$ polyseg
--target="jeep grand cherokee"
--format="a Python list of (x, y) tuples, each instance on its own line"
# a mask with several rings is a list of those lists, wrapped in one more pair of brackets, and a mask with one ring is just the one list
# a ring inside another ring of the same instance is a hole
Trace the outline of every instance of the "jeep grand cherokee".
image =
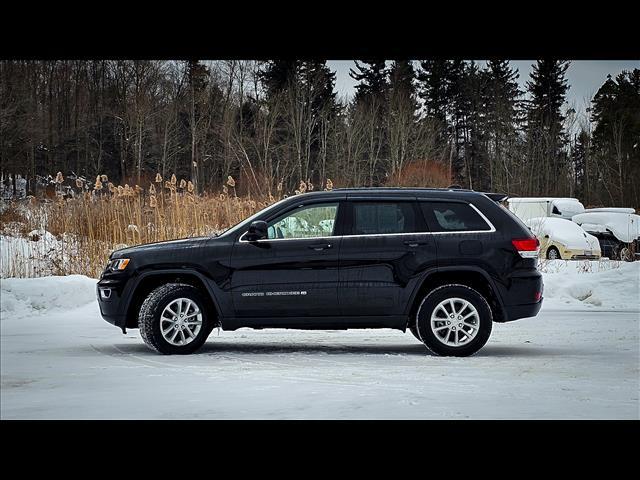
[(123, 330), (137, 327), (147, 345), (161, 354), (189, 354), (201, 347), (214, 327), (229, 331), (243, 327), (256, 328), (334, 329), (379, 328), (407, 329), (431, 351), (439, 355), (466, 356), (475, 353), (487, 342), (494, 322), (505, 322), (536, 315), (541, 308), (543, 284), (537, 268), (538, 241), (518, 218), (498, 203), (505, 196), (457, 189), (366, 188), (311, 192), (288, 197), (268, 207), (217, 236), (193, 238), (142, 245), (114, 251), (98, 283), (97, 292), (102, 317)]

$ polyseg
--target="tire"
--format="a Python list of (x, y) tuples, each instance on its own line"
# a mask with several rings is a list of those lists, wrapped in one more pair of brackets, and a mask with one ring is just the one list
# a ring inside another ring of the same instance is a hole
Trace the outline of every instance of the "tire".
[(415, 338), (421, 342), (422, 342), (422, 339), (420, 337), (418, 329), (416, 325), (417, 324), (414, 324), (410, 326), (409, 329)]
[[(449, 284), (437, 288), (430, 292), (423, 300), (416, 315), (416, 323), (421, 340), (432, 353), (443, 356), (468, 356), (475, 353), (486, 344), (491, 334), (493, 318), (491, 309), (485, 298), (475, 290), (464, 285), (456, 284)], [(458, 318), (451, 319), (451, 304), (453, 300), (454, 310), (458, 312)], [(465, 323), (459, 317), (468, 317)]]
[(628, 262), (632, 262), (633, 260), (633, 255), (629, 246), (625, 245), (624, 245), (619, 248), (619, 260)]
[[(200, 290), (191, 285), (184, 284), (170, 283), (161, 286), (152, 291), (143, 302), (139, 314), (138, 324), (141, 335), (147, 346), (161, 354), (189, 354), (194, 352), (202, 346), (206, 340), (214, 325), (211, 311), (207, 307), (208, 303)], [(166, 317), (173, 316), (173, 320)], [(161, 323), (165, 334), (161, 330)], [(179, 313), (185, 316), (180, 318)]]
[(547, 249), (546, 258), (551, 260), (560, 259), (561, 259), (561, 256), (559, 251), (556, 247), (552, 246)]

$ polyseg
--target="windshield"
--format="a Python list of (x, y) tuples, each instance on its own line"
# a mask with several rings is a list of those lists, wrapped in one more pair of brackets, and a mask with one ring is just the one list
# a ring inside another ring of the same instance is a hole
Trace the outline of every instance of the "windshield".
[(257, 212), (245, 219), (223, 231), (218, 235), (220, 236), (227, 235), (232, 233), (237, 232), (243, 229), (248, 229), (249, 224), (255, 219), (264, 213), (269, 211), (275, 208), (285, 201), (288, 197), (282, 199), (263, 209)]

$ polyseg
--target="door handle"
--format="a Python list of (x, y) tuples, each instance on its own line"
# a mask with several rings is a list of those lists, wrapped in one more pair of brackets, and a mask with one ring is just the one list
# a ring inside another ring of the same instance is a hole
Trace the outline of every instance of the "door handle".
[(328, 243), (323, 243), (321, 244), (313, 244), (308, 246), (309, 249), (312, 249), (316, 251), (321, 251), (323, 250), (332, 248), (332, 245)]
[(416, 247), (420, 245), (427, 245), (428, 243), (427, 241), (411, 240), (407, 240), (402, 243), (411, 247)]

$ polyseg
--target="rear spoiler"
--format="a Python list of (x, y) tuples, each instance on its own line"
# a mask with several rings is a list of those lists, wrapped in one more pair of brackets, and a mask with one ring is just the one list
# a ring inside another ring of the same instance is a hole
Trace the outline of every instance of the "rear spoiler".
[(483, 193), (492, 200), (499, 203), (504, 201), (505, 200), (509, 197), (509, 195), (500, 193)]

